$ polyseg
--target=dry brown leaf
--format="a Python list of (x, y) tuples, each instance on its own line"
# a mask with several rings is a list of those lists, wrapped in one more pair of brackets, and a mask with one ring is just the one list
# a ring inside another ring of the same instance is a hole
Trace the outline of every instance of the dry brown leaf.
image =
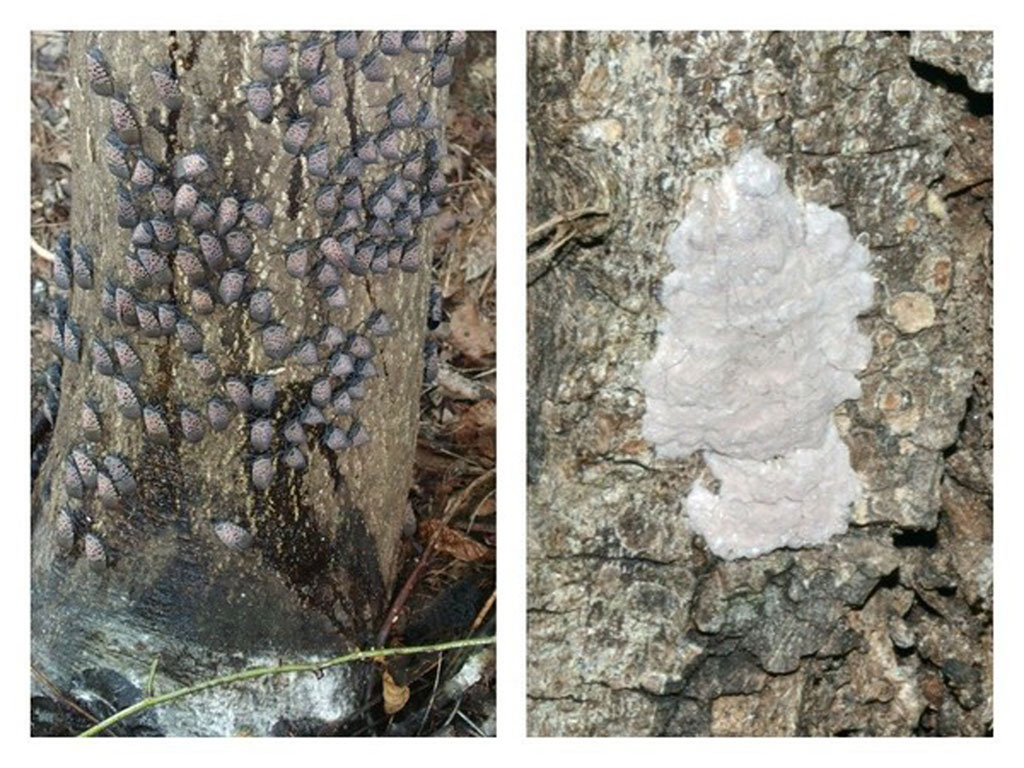
[(453, 429), (452, 434), (456, 443), (491, 459), (495, 458), (495, 420), (496, 416), (495, 405), (494, 401), (480, 401), (463, 411)]
[(410, 696), (410, 690), (408, 686), (397, 685), (388, 671), (383, 671), (383, 696), (384, 710), (386, 714), (391, 715), (396, 713), (402, 710), (408, 701)]
[(495, 354), (495, 330), (490, 321), (480, 314), (474, 302), (467, 302), (458, 306), (450, 315), (451, 334), (449, 340), (456, 349), (474, 363), (482, 363)]
[[(489, 548), (461, 532), (442, 526), (436, 540), (435, 548), (452, 556), (461, 561), (469, 562), (492, 557), (492, 553)], [(439, 520), (425, 520), (420, 523), (419, 529), (423, 542), (429, 541), (435, 532), (441, 524)]]

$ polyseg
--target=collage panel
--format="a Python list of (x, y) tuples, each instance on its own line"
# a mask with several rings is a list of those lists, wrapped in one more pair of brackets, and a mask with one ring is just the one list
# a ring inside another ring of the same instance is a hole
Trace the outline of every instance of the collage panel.
[(535, 736), (991, 736), (993, 723), (992, 406), (993, 81), (991, 32), (590, 32), (529, 32), (527, 41), (528, 557), (527, 733)]
[(495, 33), (446, 31), (46, 32), (31, 33), (31, 734), (35, 736), (493, 736), (496, 732), (496, 644)]

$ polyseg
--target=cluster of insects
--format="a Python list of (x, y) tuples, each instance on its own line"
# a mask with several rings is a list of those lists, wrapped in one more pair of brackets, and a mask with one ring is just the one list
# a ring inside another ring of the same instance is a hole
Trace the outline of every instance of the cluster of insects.
[[(283, 39), (263, 40), (257, 52), (263, 79), (244, 84), (244, 106), (267, 131), (278, 127), (282, 150), (300, 161), (316, 188), (310, 202), (321, 225), (319, 236), (277, 248), (267, 236), (276, 215), (267, 199), (226, 191), (216, 157), (195, 146), (162, 163), (146, 154), (136, 104), (120, 90), (102, 50), (91, 48), (85, 54), (85, 75), (93, 94), (106, 100), (111, 128), (100, 142), (103, 161), (113, 178), (115, 222), (131, 236), (120, 273), (99, 278), (92, 249), (62, 236), (55, 249), (53, 281), (62, 291), (97, 290), (109, 334), (98, 332), (88, 339), (69, 313), (67, 299), (58, 296), (51, 311), (52, 344), (65, 361), (90, 365), (108, 387), (122, 423), (133, 422), (154, 445), (200, 443), (209, 433), (227, 431), (244, 418), (249, 483), (256, 492), (268, 491), (282, 471), (303, 472), (316, 445), (332, 453), (359, 447), (372, 438), (354, 411), (380, 371), (374, 360), (379, 341), (394, 331), (384, 311), (373, 309), (356, 328), (343, 329), (340, 318), (349, 304), (348, 282), (393, 272), (416, 272), (424, 261), (415, 231), (418, 222), (439, 212), (446, 192), (442, 148), (433, 132), (440, 124), (427, 102), (417, 104), (413, 94), (395, 93), (383, 108), (384, 126), (354, 135), (348, 147), (332, 148), (326, 140), (314, 141), (318, 110), (336, 102), (328, 73), (331, 49), (345, 71), (375, 83), (391, 79), (393, 58), (408, 53), (423, 58), (431, 87), (443, 88), (452, 81), (452, 60), (465, 47), (465, 33), (386, 32), (377, 33), (336, 32), (332, 36), (312, 35), (297, 44)], [(135, 500), (139, 488), (125, 457), (111, 453), (95, 458), (89, 444), (100, 440), (113, 414), (104, 413), (98, 398), (86, 396), (81, 411), (82, 441), (64, 459), (66, 494), (81, 505), (60, 507), (54, 529), (58, 548), (69, 553), (80, 539), (83, 557), (98, 569), (107, 566), (108, 552), (85, 507), (116, 509)], [(250, 266), (254, 253), (282, 259), (285, 272), (311, 290), (327, 321), (316, 335), (299, 338), (276, 316), (273, 293)], [(212, 392), (204, 402), (168, 403), (146, 390), (146, 366), (136, 347), (138, 337), (167, 340), (178, 347), (196, 378)], [(249, 326), (269, 364), (264, 371), (228, 372), (207, 348), (204, 324), (231, 314)], [(169, 115), (182, 111), (187, 99), (173, 66), (151, 66), (152, 90)], [(282, 401), (271, 368), (288, 360), (311, 371), (304, 396)], [(294, 71), (316, 108), (308, 114), (287, 113), (277, 102), (282, 84)], [(226, 547), (246, 549), (255, 537), (240, 521), (214, 520), (213, 532)]]

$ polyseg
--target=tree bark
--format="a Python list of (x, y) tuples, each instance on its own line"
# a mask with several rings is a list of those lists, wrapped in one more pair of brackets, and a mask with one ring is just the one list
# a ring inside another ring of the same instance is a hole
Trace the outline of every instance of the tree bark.
[[(122, 707), (138, 694), (155, 659), (157, 689), (165, 690), (258, 662), (326, 658), (374, 641), (395, 577), (418, 425), (429, 267), (416, 268), (430, 233), (430, 208), (444, 196), (437, 166), (444, 147), (443, 120), (419, 118), (444, 115), (447, 88), (443, 68), (460, 45), (445, 33), (425, 33), (426, 49), (412, 41), (397, 52), (382, 35), (359, 33), (355, 50), (336, 55), (334, 34), (273, 36), (256, 33), (117, 33), (72, 34), (73, 199), (70, 240), (93, 258), (91, 288), (74, 283), (56, 320), (64, 353), (58, 412), (49, 451), (33, 489), (32, 574), (33, 665), (56, 686), (79, 699)], [(362, 672), (348, 671), (211, 691), (130, 721), (168, 735), (268, 734), (280, 718), (342, 718), (355, 704)], [(184, 252), (172, 247), (166, 254), (173, 279), (163, 286), (156, 275), (135, 285), (126, 255), (144, 253), (129, 243), (137, 231), (117, 224), (119, 186), (128, 192), (140, 221), (170, 219), (176, 241), (207, 261), (203, 276), (190, 279)], [(216, 233), (218, 222), (193, 222), (181, 186), (190, 182), (215, 211), (226, 197), (263, 203), (273, 216), (265, 229), (255, 209), (218, 233), (226, 264), (203, 252), (198, 235)], [(158, 166), (157, 180), (179, 195), (183, 220), (161, 211), (154, 189), (120, 179), (109, 170), (108, 131), (122, 129), (114, 144), (132, 170), (143, 155)], [(218, 432), (207, 409), (212, 396), (230, 405), (229, 378), (242, 378), (256, 403), (246, 412), (232, 405), (227, 426)], [(372, 136), (380, 156), (347, 179), (335, 161)], [(319, 248), (329, 236), (378, 249), (370, 272), (352, 255)], [(268, 81), (275, 105), (264, 123), (247, 106), (247, 84)], [(114, 80), (114, 97), (92, 88), (87, 63), (100, 50)], [(169, 427), (166, 439), (124, 406), (132, 391), (139, 407), (156, 406)], [(336, 215), (318, 215), (313, 200), (328, 183), (349, 199)], [(308, 242), (311, 267), (297, 278), (286, 267), (288, 248)], [(287, 151), (293, 119), (309, 117), (310, 131), (297, 154)], [(162, 307), (178, 321), (147, 336), (145, 312)], [(314, 381), (329, 376), (332, 402), (319, 408), (325, 423), (316, 423)], [(249, 299), (262, 290), (270, 291), (272, 319), (253, 318)], [(305, 153), (322, 141), (328, 145), (330, 178), (319, 177), (318, 158)], [(113, 375), (102, 374), (92, 343), (100, 340), (114, 358)], [(83, 403), (92, 404), (102, 426), (98, 437), (83, 430)], [(115, 100), (124, 98), (139, 125), (138, 145)], [(268, 408), (259, 406), (259, 378), (272, 380), (275, 396)], [(223, 275), (233, 268), (246, 282), (236, 302)], [(282, 325), (288, 354), (277, 354), (267, 326)], [(200, 332), (202, 357), (178, 323), (186, 318)], [(345, 306), (330, 305), (326, 293), (337, 281), (348, 295)], [(108, 285), (121, 289), (113, 320), (103, 305)], [(330, 105), (306, 81), (321, 72), (330, 91)], [(324, 58), (319, 66), (304, 43), (320, 39)], [(391, 109), (400, 93), (414, 123)], [(201, 415), (201, 427), (178, 416), (183, 407)], [(273, 57), (281, 50), (287, 71), (278, 78)], [(208, 314), (201, 311), (204, 287), (215, 298)], [(180, 103), (167, 87), (168, 75), (180, 87)], [(119, 480), (119, 458), (135, 482)], [(348, 391), (352, 409), (333, 397)], [(341, 351), (356, 368), (345, 374)], [(301, 437), (292, 420), (308, 421)], [(69, 349), (79, 335), (78, 361)]]
[[(536, 735), (985, 735), (992, 722), (991, 419), (991, 35), (984, 33), (555, 33), (532, 33), (529, 42), (529, 217), (531, 228), (529, 326), (529, 730)], [(703, 467), (698, 454), (683, 461), (659, 460), (640, 434), (645, 402), (638, 373), (656, 345), (660, 281), (670, 270), (663, 243), (680, 221), (694, 180), (712, 178), (747, 146), (757, 146), (787, 170), (787, 182), (802, 198), (842, 211), (855, 235), (866, 232), (876, 281), (876, 306), (860, 323), (874, 343), (874, 357), (862, 376), (862, 395), (835, 412), (865, 491), (848, 532), (824, 546), (726, 562), (712, 556), (688, 527), (681, 500)]]

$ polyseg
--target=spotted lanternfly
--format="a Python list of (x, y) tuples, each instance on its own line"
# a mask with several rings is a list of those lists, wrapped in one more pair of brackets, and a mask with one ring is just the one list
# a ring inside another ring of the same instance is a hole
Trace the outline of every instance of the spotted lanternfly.
[(340, 284), (341, 281), (340, 274), (337, 269), (332, 263), (324, 262), (319, 265), (315, 271), (315, 278), (317, 285), (321, 288), (333, 287)]
[(206, 269), (203, 263), (192, 248), (185, 246), (179, 246), (176, 253), (175, 260), (175, 264), (181, 271), (190, 283), (201, 283), (206, 281), (207, 277)]
[(76, 363), (80, 361), (81, 353), (82, 336), (80, 330), (75, 322), (69, 318), (64, 324), (63, 329), (63, 343), (64, 357)]
[(363, 359), (371, 358), (377, 352), (373, 343), (367, 336), (358, 333), (354, 333), (349, 335), (346, 341), (345, 346), (346, 351), (356, 358)]
[(80, 446), (72, 449), (71, 458), (75, 465), (82, 483), (83, 489), (90, 490), (96, 487), (96, 483), (97, 467), (95, 463), (84, 449)]
[(426, 35), (423, 31), (407, 31), (402, 34), (402, 40), (404, 45), (410, 52), (417, 53), (426, 53), (430, 50)]
[(441, 122), (431, 110), (429, 103), (424, 102), (417, 110), (414, 122), (419, 129), (427, 131), (440, 127)]
[(226, 248), (236, 264), (243, 264), (253, 252), (253, 246), (252, 241), (248, 234), (240, 230), (236, 229), (227, 233), (224, 239)]
[(417, 193), (415, 193), (410, 195), (406, 205), (406, 209), (409, 213), (413, 221), (416, 222), (422, 218), (421, 201), (421, 196)]
[(249, 301), (249, 315), (253, 322), (262, 325), (270, 321), (272, 314), (272, 302), (270, 290), (260, 289), (251, 294)]
[(358, 420), (354, 420), (348, 431), (347, 437), (352, 447), (358, 447), (371, 441), (371, 436), (369, 432)]
[(355, 252), (346, 265), (351, 273), (358, 276), (368, 275), (370, 264), (376, 252), (377, 246), (372, 242), (367, 241), (362, 243), (356, 248)]
[(213, 295), (207, 287), (203, 286), (194, 286), (191, 291), (190, 302), (192, 308), (197, 314), (204, 315), (210, 314), (214, 311), (215, 305), (215, 300)]
[(404, 95), (399, 93), (390, 100), (387, 105), (387, 114), (389, 122), (392, 127), (401, 129), (410, 127), (413, 123), (413, 116)]
[(388, 56), (397, 56), (402, 52), (403, 40), (402, 32), (398, 31), (386, 31), (380, 33), (378, 45), (381, 52)]
[(330, 350), (334, 349), (346, 340), (347, 334), (339, 327), (332, 325), (326, 325), (322, 330), (320, 336), (319, 343)]
[(330, 175), (329, 148), (327, 142), (320, 142), (306, 150), (306, 165), (308, 173), (313, 176), (327, 179)]
[(150, 224), (153, 230), (155, 238), (155, 247), (164, 252), (168, 252), (174, 249), (177, 245), (177, 234), (175, 226), (172, 220), (160, 216), (150, 219)]
[(468, 37), (466, 31), (452, 31), (447, 34), (445, 45), (446, 52), (451, 56), (458, 56), (464, 53)]
[(144, 336), (151, 338), (158, 337), (163, 334), (156, 311), (155, 305), (148, 302), (136, 302), (136, 314), (138, 321), (139, 327)]
[(191, 443), (196, 443), (202, 440), (205, 435), (205, 424), (203, 418), (198, 412), (186, 407), (182, 407), (179, 412), (179, 418), (183, 436), (185, 440)]
[(327, 74), (322, 74), (312, 79), (308, 86), (309, 95), (311, 100), (316, 106), (327, 107), (332, 104), (333, 98)]
[(329, 377), (324, 376), (316, 379), (311, 386), (310, 393), (310, 400), (316, 405), (320, 407), (326, 407), (330, 401), (332, 390), (331, 383)]
[(210, 167), (209, 160), (203, 152), (199, 151), (193, 151), (177, 159), (174, 168), (174, 175), (177, 180), (184, 179), (190, 181), (194, 181), (202, 176), (209, 171)]
[(377, 135), (376, 143), (380, 154), (383, 158), (392, 161), (397, 161), (401, 159), (402, 155), (400, 147), (400, 135), (398, 131), (392, 128), (386, 128)]
[(358, 138), (353, 146), (357, 158), (364, 164), (373, 164), (380, 161), (380, 154), (376, 144), (376, 138), (372, 135), (365, 135)]
[(392, 174), (381, 183), (380, 190), (391, 202), (398, 204), (404, 204), (408, 198), (408, 194), (406, 184), (396, 174)]
[(253, 422), (250, 428), (250, 444), (253, 450), (259, 453), (267, 452), (273, 442), (274, 432), (273, 422), (267, 418), (261, 418)]
[(245, 271), (236, 269), (232, 269), (224, 273), (220, 278), (218, 290), (221, 301), (226, 305), (230, 305), (236, 301), (241, 297), (245, 287), (246, 275)]
[(140, 155), (131, 176), (131, 182), (135, 189), (139, 191), (144, 191), (152, 187), (155, 182), (160, 171), (156, 163), (148, 157), (144, 155)]
[(214, 531), (219, 540), (226, 546), (233, 550), (242, 551), (246, 550), (251, 546), (253, 538), (251, 534), (240, 526), (232, 522), (226, 521), (219, 521), (214, 524)]
[(422, 177), (424, 171), (425, 163), (423, 155), (419, 150), (414, 150), (405, 157), (401, 173), (403, 179), (417, 184)]
[(308, 437), (301, 423), (298, 419), (290, 419), (283, 428), (283, 435), (286, 441), (293, 444), (306, 444)]
[(270, 359), (279, 360), (283, 360), (290, 353), (292, 346), (285, 328), (279, 324), (272, 324), (263, 328), (261, 333), (262, 345), (264, 351)]
[(91, 88), (97, 95), (109, 97), (114, 94), (114, 84), (109, 65), (100, 49), (91, 46), (86, 52), (86, 74)]
[(175, 305), (167, 302), (159, 302), (156, 306), (158, 321), (163, 335), (168, 336), (172, 335), (175, 331), (176, 323), (178, 319), (178, 313)]
[(358, 33), (354, 31), (338, 31), (335, 36), (335, 53), (339, 59), (351, 59), (357, 56), (359, 50)]
[(170, 434), (168, 425), (163, 411), (159, 406), (148, 404), (143, 407), (142, 418), (146, 436), (158, 444), (167, 445), (170, 441)]
[(139, 247), (143, 247), (152, 245), (155, 239), (155, 235), (150, 221), (140, 221), (133, 230), (131, 238), (132, 245)]
[(429, 138), (424, 145), (424, 155), (430, 164), (437, 165), (445, 155), (441, 148), (440, 144), (436, 138)]
[(174, 111), (180, 110), (183, 105), (183, 97), (177, 80), (169, 67), (162, 66), (151, 67), (150, 75), (159, 99), (169, 110)]
[(331, 405), (335, 413), (339, 415), (347, 415), (353, 413), (353, 405), (351, 396), (347, 390), (342, 389), (337, 392), (332, 401)]
[(215, 211), (212, 204), (207, 200), (200, 198), (197, 202), (189, 221), (194, 230), (202, 230), (211, 226), (215, 216)]
[(227, 196), (222, 199), (218, 205), (215, 222), (215, 228), (217, 235), (222, 237), (234, 228), (239, 218), (241, 207), (238, 200), (233, 196)]
[(310, 256), (308, 243), (296, 243), (287, 247), (285, 252), (286, 264), (286, 269), (289, 275), (296, 278), (301, 278), (307, 276), (310, 266)]
[(364, 381), (356, 376), (350, 376), (344, 383), (345, 389), (353, 400), (362, 400), (366, 394)]
[(218, 368), (211, 358), (205, 352), (198, 352), (190, 355), (190, 359), (200, 381), (208, 384), (216, 381), (219, 376)]
[(73, 267), (71, 261), (71, 254), (57, 246), (54, 251), (53, 274), (53, 280), (56, 286), (63, 290), (67, 290), (71, 289)]
[(81, 412), (81, 425), (85, 436), (88, 440), (97, 441), (102, 437), (102, 426), (98, 408), (94, 402), (87, 399), (83, 400)]
[(413, 240), (408, 242), (403, 248), (402, 256), (399, 265), (401, 270), (410, 273), (416, 272), (419, 268), (421, 261), (419, 249), (417, 242)]
[(423, 198), (421, 214), (423, 218), (426, 218), (438, 215), (440, 212), (440, 207), (438, 198), (434, 197)]
[(337, 216), (334, 223), (335, 227), (341, 232), (349, 232), (359, 230), (363, 227), (364, 221), (362, 211), (355, 209), (344, 209)]
[(261, 43), (262, 49), (260, 63), (262, 70), (273, 80), (279, 80), (283, 78), (289, 69), (290, 57), (287, 43), (281, 38)]
[(101, 310), (103, 315), (109, 320), (114, 321), (118, 321), (118, 316), (115, 293), (115, 286), (108, 277), (101, 292)]
[(176, 330), (177, 336), (184, 350), (189, 353), (194, 353), (201, 352), (203, 347), (203, 334), (197, 325), (188, 318), (180, 318), (176, 326)]
[(147, 248), (138, 248), (135, 255), (149, 281), (156, 285), (166, 285), (173, 282), (173, 278), (166, 255)]
[(198, 190), (191, 183), (187, 183), (180, 185), (174, 197), (173, 210), (173, 214), (176, 219), (185, 219), (190, 217), (194, 211), (199, 198)]
[(367, 81), (372, 82), (383, 82), (389, 77), (389, 69), (386, 59), (376, 51), (371, 51), (360, 60), (360, 68)]
[(131, 381), (137, 381), (141, 376), (143, 372), (143, 366), (141, 358), (126, 340), (122, 338), (118, 338), (113, 341), (112, 345), (119, 364), (122, 376)]
[(428, 189), (431, 194), (435, 196), (443, 195), (447, 188), (447, 182), (444, 175), (439, 168), (434, 168), (428, 179)]
[(393, 327), (388, 317), (383, 311), (378, 309), (373, 311), (367, 318), (365, 324), (369, 332), (373, 335), (379, 337), (390, 336), (393, 332)]
[(207, 232), (201, 232), (198, 237), (200, 250), (208, 267), (212, 270), (219, 272), (226, 266), (226, 260), (220, 240), (214, 234)]
[(326, 237), (320, 243), (318, 247), (318, 251), (323, 258), (331, 265), (338, 266), (344, 266), (345, 251), (341, 243), (335, 237)]
[(302, 339), (297, 344), (293, 355), (299, 364), (312, 366), (320, 362), (317, 347), (314, 341), (310, 339)]
[[(393, 233), (393, 229), (387, 220), (376, 218), (372, 218), (368, 225), (368, 232), (371, 238), (375, 240), (384, 240), (390, 238)], [(383, 253), (384, 248), (379, 248), (378, 252)]]
[(333, 425), (329, 425), (326, 430), (323, 436), (323, 443), (330, 449), (334, 451), (340, 451), (349, 447), (349, 441), (345, 431), (336, 427)]
[(83, 539), (83, 551), (89, 568), (94, 571), (102, 571), (106, 568), (107, 562), (106, 548), (101, 539), (96, 535), (92, 533), (86, 533)]
[(432, 339), (427, 339), (424, 345), (424, 383), (431, 383), (436, 379), (439, 372), (439, 365), (438, 348), (436, 342)]
[(354, 374), (364, 381), (370, 379), (378, 377), (380, 374), (378, 370), (371, 360), (366, 359), (356, 361)]
[(130, 179), (132, 175), (132, 157), (128, 146), (111, 129), (106, 136), (104, 142), (104, 155), (108, 169), (116, 177), (126, 180)]
[(307, 426), (318, 426), (326, 423), (326, 420), (320, 408), (312, 404), (309, 404), (303, 408), (300, 417), (301, 423)]
[(63, 322), (55, 318), (51, 319), (50, 332), (50, 342), (56, 354), (60, 357), (64, 357), (63, 332)]
[(437, 52), (434, 56), (430, 64), (431, 68), (431, 82), (434, 87), (440, 88), (449, 85), (453, 79), (453, 61), (452, 57), (443, 52)]
[(335, 168), (335, 174), (342, 179), (352, 179), (359, 178), (363, 171), (363, 161), (351, 150), (347, 150), (339, 159)]
[(98, 471), (97, 476), (97, 484), (96, 495), (106, 509), (119, 509), (121, 500), (114, 483), (106, 471)]
[(276, 392), (273, 380), (265, 376), (260, 376), (253, 381), (251, 389), (252, 403), (253, 407), (264, 412), (270, 412), (273, 408)]
[(388, 220), (394, 216), (395, 209), (393, 201), (386, 195), (376, 191), (368, 200), (368, 206), (371, 214), (379, 219)]
[(354, 362), (352, 356), (344, 352), (340, 351), (333, 354), (329, 362), (329, 371), (331, 375), (340, 378), (344, 378), (351, 374), (354, 369)]
[(362, 191), (358, 181), (349, 181), (342, 189), (342, 196), (341, 203), (345, 208), (354, 209), (360, 209), (362, 206)]
[(413, 220), (411, 214), (407, 211), (403, 210), (397, 214), (393, 222), (393, 232), (395, 236), (404, 239), (412, 238), (414, 234)]
[(225, 390), (235, 406), (240, 412), (245, 413), (251, 409), (252, 403), (250, 392), (244, 381), (236, 377), (230, 377), (224, 381)]
[(245, 218), (251, 225), (260, 229), (270, 229), (273, 219), (271, 212), (265, 204), (257, 200), (249, 200), (244, 203), (242, 207), (242, 213)]
[(259, 490), (265, 490), (269, 488), (273, 480), (274, 474), (274, 466), (273, 459), (268, 456), (258, 456), (253, 461), (251, 471), (253, 486)]
[(65, 487), (66, 491), (71, 498), (80, 499), (84, 496), (84, 485), (79, 472), (72, 458), (69, 455), (65, 460)]
[(54, 523), (53, 532), (53, 539), (58, 548), (62, 553), (67, 554), (73, 548), (76, 534), (76, 526), (70, 508), (66, 507), (62, 507), (57, 513)]
[(107, 454), (103, 460), (106, 470), (118, 493), (122, 497), (130, 497), (135, 495), (137, 491), (137, 485), (136, 481), (122, 457), (115, 454)]
[(269, 122), (273, 112), (273, 95), (270, 83), (261, 81), (249, 83), (246, 88), (246, 102), (251, 113), (260, 121)]
[(121, 414), (126, 418), (133, 420), (141, 418), (141, 405), (138, 397), (133, 387), (126, 379), (115, 376), (113, 380), (116, 404)]
[(137, 314), (137, 303), (133, 294), (126, 288), (122, 286), (115, 286), (115, 305), (116, 319), (123, 324), (131, 326), (138, 326), (139, 322)]
[(323, 46), (322, 41), (318, 38), (311, 38), (304, 41), (300, 46), (298, 56), (298, 73), (300, 78), (305, 81), (311, 80), (319, 74), (322, 63), (323, 55)]
[(293, 155), (298, 155), (301, 151), (303, 146), (308, 139), (312, 124), (310, 118), (301, 116), (294, 119), (288, 126), (282, 139), (282, 145), (285, 151)]
[(286, 466), (294, 470), (301, 470), (306, 468), (307, 464), (307, 460), (304, 453), (298, 447), (293, 445), (284, 452), (282, 459)]
[(138, 214), (131, 195), (128, 189), (124, 184), (118, 183), (116, 191), (116, 220), (119, 227), (126, 229), (133, 229), (138, 222)]
[(109, 100), (111, 122), (113, 129), (120, 139), (128, 144), (139, 144), (141, 139), (139, 125), (133, 110), (124, 97), (119, 95), (112, 95)]
[(209, 399), (207, 403), (207, 418), (213, 430), (218, 431), (222, 431), (229, 425), (232, 414), (231, 406), (227, 403), (218, 397), (214, 396)]
[(387, 274), (389, 267), (388, 251), (382, 248), (378, 248), (370, 264), (370, 272), (374, 274)]
[(318, 215), (327, 218), (331, 217), (337, 212), (339, 204), (339, 186), (334, 184), (320, 186), (314, 198), (314, 207)]
[(336, 309), (340, 309), (348, 306), (348, 296), (346, 291), (343, 286), (340, 285), (327, 288), (324, 293), (324, 299), (329, 308)]

